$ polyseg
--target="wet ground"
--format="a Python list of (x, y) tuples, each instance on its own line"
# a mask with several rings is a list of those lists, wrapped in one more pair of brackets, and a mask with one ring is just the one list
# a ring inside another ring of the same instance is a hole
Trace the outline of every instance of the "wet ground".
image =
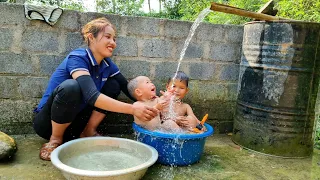
[[(300, 159), (286, 159), (275, 157), (266, 156), (243, 149), (233, 143), (230, 136), (224, 135), (214, 135), (206, 139), (205, 151), (199, 163), (184, 167), (173, 167), (156, 164), (149, 168), (143, 180), (232, 180), (320, 180), (320, 150), (314, 150), (312, 157)], [(9, 179), (17, 180), (42, 179), (51, 180), (64, 179), (60, 172), (49, 162), (40, 160), (38, 156), (40, 146), (46, 141), (35, 135), (20, 135), (18, 136), (13, 136), (17, 142), (19, 148), (17, 153), (11, 161), (4, 162), (0, 162), (0, 180), (5, 180)]]

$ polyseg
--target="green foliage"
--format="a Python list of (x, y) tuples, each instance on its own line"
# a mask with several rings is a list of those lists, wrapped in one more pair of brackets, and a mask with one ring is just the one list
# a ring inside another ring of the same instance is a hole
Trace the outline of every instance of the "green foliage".
[(320, 22), (320, 1), (318, 0), (278, 0), (277, 7), (278, 11), (279, 9), (278, 16), (291, 19), (309, 21), (316, 22)]
[(97, 4), (97, 12), (106, 13), (118, 14), (125, 15), (135, 15), (141, 13), (139, 9), (141, 8), (144, 1), (145, 0), (114, 0), (110, 1), (104, 0), (96, 0)]

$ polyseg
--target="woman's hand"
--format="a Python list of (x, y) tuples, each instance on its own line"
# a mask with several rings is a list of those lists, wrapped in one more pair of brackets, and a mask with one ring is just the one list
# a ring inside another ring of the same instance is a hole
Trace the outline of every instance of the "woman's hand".
[(133, 104), (133, 115), (137, 117), (139, 119), (145, 121), (149, 121), (151, 120), (158, 115), (158, 110), (152, 107), (146, 105), (140, 102), (136, 102), (134, 103)]

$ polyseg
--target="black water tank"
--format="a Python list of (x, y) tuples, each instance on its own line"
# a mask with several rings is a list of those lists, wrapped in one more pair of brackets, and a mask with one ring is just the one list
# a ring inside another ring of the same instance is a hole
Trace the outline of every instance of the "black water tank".
[(243, 43), (238, 88), (238, 93), (237, 106), (235, 116), (233, 134), (233, 141), (243, 147), (266, 154), (284, 157), (305, 157), (311, 155), (313, 148), (313, 136), (315, 121), (315, 106), (320, 74), (320, 23), (299, 22), (291, 21), (267, 22), (258, 21), (245, 24), (244, 29)]

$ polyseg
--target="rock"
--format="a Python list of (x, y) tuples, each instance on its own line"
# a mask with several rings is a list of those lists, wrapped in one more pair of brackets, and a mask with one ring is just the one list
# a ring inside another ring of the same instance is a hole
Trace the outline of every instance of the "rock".
[(17, 150), (17, 146), (15, 140), (6, 134), (0, 131), (0, 160), (5, 159), (7, 159), (13, 156)]

